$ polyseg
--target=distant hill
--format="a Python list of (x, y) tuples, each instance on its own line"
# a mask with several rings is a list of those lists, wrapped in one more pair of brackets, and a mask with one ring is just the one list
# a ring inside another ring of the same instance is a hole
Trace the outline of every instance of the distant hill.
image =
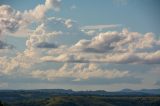
[(160, 89), (146, 89), (138, 90), (124, 89), (120, 91), (112, 92), (102, 90), (92, 91), (75, 91), (68, 89), (70, 90), (60, 89), (38, 89), (34, 90), (0, 90), (0, 100), (6, 102), (22, 101), (26, 100), (31, 99), (31, 100), (36, 98), (37, 99), (41, 99), (48, 98), (56, 96), (99, 96), (116, 97), (127, 97), (148, 96), (160, 96)]
[(61, 89), (38, 89), (34, 90), (0, 90), (0, 100), (4, 105), (0, 104), (3, 106), (119, 106), (120, 103), (123, 106), (160, 106), (160, 89), (146, 89), (138, 90), (124, 89), (120, 91), (113, 92), (103, 91), (105, 90), (89, 91), (77, 91)]
[(152, 95), (160, 95), (160, 89), (148, 89), (136, 90), (128, 89), (124, 89), (118, 92), (129, 92), (127, 93), (132, 92), (138, 92)]

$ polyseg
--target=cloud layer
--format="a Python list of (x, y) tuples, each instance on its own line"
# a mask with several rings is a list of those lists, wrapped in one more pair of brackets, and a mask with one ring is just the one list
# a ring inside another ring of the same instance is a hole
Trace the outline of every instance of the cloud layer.
[(36, 22), (41, 21), (45, 18), (45, 14), (50, 10), (52, 10), (59, 11), (60, 9), (60, 0), (46, 0), (45, 3), (46, 4), (40, 4), (36, 6), (33, 10), (25, 10), (24, 12), (20, 12), (20, 11), (14, 9), (8, 5), (1, 5), (0, 8), (0, 25), (1, 23), (0, 30), (0, 34), (8, 32), (12, 34), (12, 33), (20, 30), (23, 30), (28, 27), (27, 26), (33, 22)]
[[(160, 40), (155, 38), (154, 34), (152, 33), (147, 33), (143, 35), (143, 34), (136, 32), (130, 32), (126, 29), (122, 30), (122, 32), (115, 32), (117, 31), (101, 33), (94, 37), (90, 40), (86, 40), (84, 39), (79, 41), (71, 47), (63, 48), (64, 49), (58, 48), (49, 52), (50, 56), (47, 56), (40, 58), (44, 61), (58, 62), (85, 63), (104, 63), (127, 64), (131, 63), (142, 64), (159, 64), (160, 57), (160, 53), (159, 49), (160, 45)], [(57, 57), (51, 56), (53, 52), (55, 54), (57, 53), (55, 52), (60, 53)]]
[(32, 72), (32, 76), (36, 78), (40, 78), (45, 79), (47, 78), (49, 80), (53, 80), (57, 78), (74, 78), (74, 81), (80, 81), (81, 79), (85, 80), (91, 78), (105, 78), (109, 79), (125, 77), (125, 76), (129, 76), (129, 72), (127, 71), (111, 70), (105, 70), (101, 69), (95, 64), (76, 64), (73, 66), (67, 65), (69, 64), (63, 64), (65, 65), (60, 68), (61, 69), (55, 70), (48, 70), (44, 71), (38, 70)]
[[(10, 5), (0, 5), (0, 50), (3, 51), (7, 49), (9, 53), (0, 53), (0, 75), (8, 78), (11, 76), (15, 78), (17, 77), (35, 80), (45, 81), (52, 82), (59, 80), (66, 82), (72, 82), (82, 84), (104, 84), (127, 83), (143, 83), (143, 77), (145, 76), (141, 75), (141, 70), (133, 72), (131, 68), (129, 65), (134, 65), (138, 67), (138, 65), (149, 65), (153, 67), (160, 63), (160, 40), (157, 35), (151, 32), (143, 33), (130, 31), (126, 28), (122, 28), (122, 26), (118, 24), (104, 25), (96, 24), (98, 25), (88, 25), (84, 26), (79, 23), (71, 18), (66, 19), (64, 18), (53, 16), (48, 17), (47, 14), (49, 12), (55, 12), (60, 11), (61, 0), (45, 0), (44, 4), (39, 4), (34, 8), (30, 10), (21, 11), (13, 9)], [(19, 36), (22, 37), (23, 33), (26, 37), (22, 39), (26, 39), (25, 44), (23, 50), (16, 49), (16, 45), (22, 45), (16, 42), (14, 46), (7, 43), (13, 44), (13, 42), (8, 42), (6, 39), (12, 37), (15, 39)], [(130, 68), (124, 68), (114, 67), (111, 65), (121, 65), (121, 67), (130, 67)], [(8, 85), (0, 82), (0, 87)], [(117, 28), (123, 29), (121, 31), (117, 31)], [(15, 46), (14, 51), (11, 49)], [(159, 83), (157, 80), (156, 87)], [(145, 72), (147, 73), (149, 69)], [(112, 66), (112, 68), (108, 67)]]

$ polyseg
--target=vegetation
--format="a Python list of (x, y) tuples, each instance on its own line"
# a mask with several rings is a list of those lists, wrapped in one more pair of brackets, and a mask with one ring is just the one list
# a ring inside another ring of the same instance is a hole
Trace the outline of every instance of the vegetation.
[(54, 97), (43, 99), (32, 99), (20, 101), (17, 101), (8, 103), (9, 105), (10, 106), (160, 106), (160, 97), (115, 97), (91, 96), (54, 96)]
[(76, 91), (60, 89), (47, 89), (49, 90), (44, 89), (40, 89), (38, 90), (0, 90), (0, 106), (160, 106), (160, 90), (143, 90), (139, 91), (125, 90), (117, 92), (109, 92), (100, 90), (96, 91)]

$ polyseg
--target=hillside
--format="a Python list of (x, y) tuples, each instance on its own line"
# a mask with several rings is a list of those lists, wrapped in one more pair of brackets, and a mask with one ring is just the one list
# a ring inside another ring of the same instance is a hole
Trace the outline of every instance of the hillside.
[(61, 89), (39, 89), (37, 90), (0, 90), (0, 100), (7, 102), (12, 102), (16, 100), (22, 101), (28, 99), (34, 99), (34, 98), (38, 99), (42, 99), (51, 97), (56, 96), (71, 96), (69, 95), (76, 96), (159, 96), (160, 94), (160, 89), (141, 90), (135, 90), (137, 91), (125, 89), (120, 91), (113, 92), (103, 91), (105, 90), (89, 91), (77, 91)]
[[(5, 104), (4, 106), (160, 106), (160, 96), (159, 89), (150, 89), (136, 90), (124, 89), (120, 91), (114, 92), (108, 92), (103, 90), (91, 91), (78, 91), (59, 89), (41, 89), (37, 90), (0, 90), (0, 100)], [(0, 106), (2, 105), (3, 106), (2, 104)]]
[(56, 96), (52, 97), (44, 99), (34, 99), (19, 101), (12, 102), (8, 102), (8, 105), (4, 105), (7, 106), (160, 106), (160, 97), (111, 97), (93, 96)]

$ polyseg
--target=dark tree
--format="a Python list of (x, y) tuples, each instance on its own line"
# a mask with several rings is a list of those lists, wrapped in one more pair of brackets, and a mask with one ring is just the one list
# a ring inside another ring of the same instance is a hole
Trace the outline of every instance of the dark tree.
[(0, 106), (4, 106), (1, 101), (0, 102)]

